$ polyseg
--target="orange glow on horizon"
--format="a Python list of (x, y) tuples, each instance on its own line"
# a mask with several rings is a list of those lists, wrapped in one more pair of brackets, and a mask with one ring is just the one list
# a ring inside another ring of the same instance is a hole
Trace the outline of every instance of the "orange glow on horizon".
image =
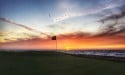
[(63, 50), (67, 50), (80, 49), (84, 49), (82, 50), (87, 49), (125, 49), (125, 42), (124, 37), (116, 37), (112, 36), (108, 37), (89, 37), (91, 38), (83, 37), (75, 37), (75, 38), (70, 36), (68, 37), (60, 37), (60, 36), (56, 39), (58, 40), (52, 40), (50, 39), (52, 38), (44, 39), (34, 39), (30, 40), (18, 41), (9, 43), (1, 44), (0, 43), (1, 48), (5, 48), (12, 49), (10, 48), (17, 49), (36, 49), (34, 50), (39, 49), (44, 49), (51, 50), (56, 49), (56, 41), (57, 41), (57, 49), (60, 50), (60, 49)]
[(71, 39), (58, 40), (58, 49), (64, 49), (68, 50), (77, 49), (125, 49), (125, 41), (122, 41), (123, 39), (116, 40), (112, 38), (82, 38), (76, 39), (72, 38), (74, 39), (69, 38)]

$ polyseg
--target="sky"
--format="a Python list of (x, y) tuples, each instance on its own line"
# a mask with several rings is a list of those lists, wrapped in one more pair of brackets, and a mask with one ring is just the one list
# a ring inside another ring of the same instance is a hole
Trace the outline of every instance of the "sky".
[(12, 48), (13, 49), (55, 49), (56, 47), (56, 41), (50, 39), (52, 38), (50, 37), (56, 35), (58, 43), (57, 42), (58, 49), (64, 49), (68, 50), (73, 49), (102, 49), (106, 48), (111, 49), (125, 49), (125, 39), (124, 41), (125, 35), (125, 1), (123, 0), (0, 0), (0, 47), (6, 49)]

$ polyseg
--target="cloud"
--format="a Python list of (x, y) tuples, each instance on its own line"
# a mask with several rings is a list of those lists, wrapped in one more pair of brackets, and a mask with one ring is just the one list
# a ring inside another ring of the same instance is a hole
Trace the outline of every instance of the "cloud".
[(54, 22), (58, 22), (68, 19), (79, 16), (82, 16), (83, 14), (84, 13), (77, 10), (80, 8), (81, 8), (78, 3), (77, 1), (67, 0), (59, 0), (57, 4), (57, 9), (59, 12), (59, 14), (53, 17), (53, 20)]
[(46, 27), (53, 29), (63, 29), (65, 28), (60, 25), (56, 24), (51, 24), (53, 25), (49, 25)]
[[(53, 16), (53, 20), (54, 22), (58, 22), (72, 18), (82, 16), (82, 17), (93, 14), (98, 14), (99, 12), (99, 14), (106, 10), (107, 11), (113, 11), (112, 13), (116, 13), (116, 11), (114, 12), (114, 9), (118, 7), (120, 7), (125, 4), (124, 1), (125, 0), (111, 0), (107, 1), (107, 0), (102, 1), (104, 0), (99, 1), (101, 0), (97, 0), (94, 2), (92, 1), (88, 2), (84, 1), (84, 0), (80, 2), (83, 2), (83, 5), (80, 4), (79, 1), (65, 0), (59, 0), (57, 6), (58, 10), (62, 12), (58, 12), (61, 13), (55, 16)], [(85, 3), (87, 4), (84, 4)]]
[(22, 27), (30, 31), (42, 34), (43, 35), (47, 35), (48, 37), (48, 34), (43, 33), (32, 28), (25, 26), (27, 25), (19, 24), (17, 23), (8, 19), (4, 18), (0, 18), (0, 20), (10, 23), (16, 25), (20, 27)]
[[(15, 22), (5, 18), (0, 18), (1, 22), (1, 26), (2, 26), (6, 29), (2, 29), (0, 32), (0, 37), (1, 35), (0, 39), (0, 43), (11, 42), (21, 40), (26, 40), (34, 38), (47, 38), (51, 36), (47, 34), (36, 30), (32, 28), (28, 27), (25, 25), (19, 24)], [(14, 27), (16, 28), (13, 28)]]
[(82, 32), (78, 31), (80, 32), (75, 32), (64, 34), (59, 35), (56, 37), (61, 38), (87, 38), (92, 36), (92, 35), (88, 33)]
[[(100, 32), (99, 32), (98, 36), (108, 36), (106, 35), (110, 36), (114, 35), (118, 35), (122, 34), (124, 36), (123, 34), (125, 34), (125, 20), (124, 22), (125, 18), (125, 5), (120, 6), (115, 8), (114, 7), (115, 11), (108, 10), (111, 11), (105, 15), (100, 19), (99, 18), (99, 22), (103, 23), (102, 24), (100, 28)], [(114, 13), (117, 12), (119, 13)]]
[[(63, 49), (63, 50), (68, 48), (69, 49), (106, 49), (104, 48), (109, 49), (121, 49), (125, 48), (125, 41), (124, 39), (125, 37), (111, 36), (102, 36), (94, 37), (89, 35), (91, 34), (80, 32), (76, 32), (72, 33), (60, 35), (57, 36), (57, 43), (58, 49)], [(45, 50), (46, 49), (56, 49), (56, 41), (52, 40), (51, 39), (51, 38), (44, 39), (40, 38), (32, 38), (34, 39), (22, 40), (20, 38), (20, 40), (12, 42), (1, 44), (0, 45), (1, 49), (2, 48), (8, 49), (6, 48), (13, 49), (36, 49), (34, 50), (41, 49), (39, 50), (43, 49)]]

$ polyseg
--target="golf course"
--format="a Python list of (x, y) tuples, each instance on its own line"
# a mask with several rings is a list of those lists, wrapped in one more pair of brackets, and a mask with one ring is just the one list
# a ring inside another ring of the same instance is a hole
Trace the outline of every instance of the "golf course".
[(56, 52), (51, 51), (51, 52), (18, 52), (2, 52), (1, 50), (0, 55), (0, 75), (125, 75), (125, 64), (124, 62), (120, 62), (105, 60), (88, 58), (73, 56), (62, 53)]

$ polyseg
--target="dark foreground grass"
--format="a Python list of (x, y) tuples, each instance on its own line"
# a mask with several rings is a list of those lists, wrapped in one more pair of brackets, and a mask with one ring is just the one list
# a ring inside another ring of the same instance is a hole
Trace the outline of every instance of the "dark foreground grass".
[(34, 52), (16, 53), (12, 53), (14, 52), (8, 53), (4, 52), (0, 52), (0, 75), (125, 75), (125, 63), (111, 61), (101, 60), (85, 58), (81, 57), (77, 57), (63, 54), (59, 53), (49, 52)]

